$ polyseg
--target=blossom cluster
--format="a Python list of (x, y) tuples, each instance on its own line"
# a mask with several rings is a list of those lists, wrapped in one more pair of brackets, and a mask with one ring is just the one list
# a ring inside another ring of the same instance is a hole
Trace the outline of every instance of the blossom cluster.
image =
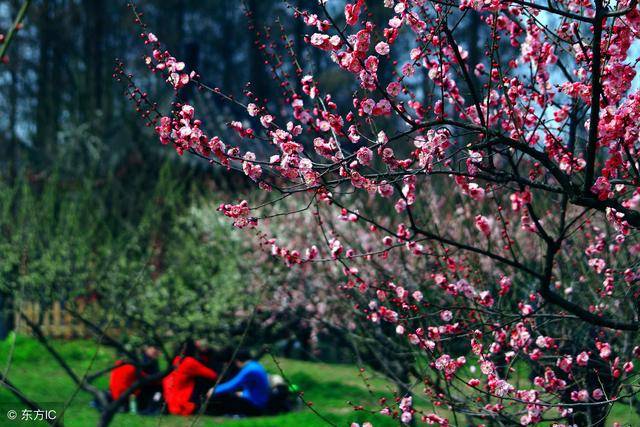
[[(630, 297), (639, 298), (640, 269), (630, 259), (640, 253), (635, 230), (640, 227), (639, 134), (640, 92), (634, 91), (635, 68), (640, 59), (633, 48), (640, 33), (640, 13), (635, 2), (618, 1), (619, 12), (572, 0), (555, 7), (493, 1), (462, 0), (455, 8), (422, 0), (384, 0), (384, 15), (373, 21), (364, 0), (346, 2), (343, 22), (338, 23), (321, 3), (326, 19), (308, 11), (293, 11), (311, 33), (303, 38), (310, 48), (320, 50), (353, 83), (347, 95), (338, 96), (325, 91), (321, 76), (298, 67), (294, 77), (272, 63), (273, 78), (289, 91), (279, 100), (261, 99), (248, 90), (241, 101), (213, 88), (213, 93), (242, 107), (246, 114), (227, 123), (234, 138), (209, 137), (190, 103), (177, 104), (154, 124), (159, 141), (241, 173), (263, 190), (277, 194), (277, 201), (297, 197), (301, 202), (282, 216), (308, 215), (320, 231), (317, 241), (296, 240), (292, 229), (283, 236), (260, 237), (271, 254), (293, 268), (329, 263), (339, 266), (340, 277), (327, 279), (328, 286), (344, 292), (354, 309), (376, 331), (392, 331), (388, 339), (425, 361), (436, 381), (425, 375), (423, 392), (437, 407), (462, 408), (449, 386), (463, 386), (476, 403), (476, 413), (532, 426), (558, 414), (569, 422), (585, 410), (595, 417), (607, 402), (614, 402), (634, 373), (634, 361), (640, 354), (627, 332), (640, 329)], [(155, 34), (145, 33), (145, 41), (152, 49), (146, 63), (176, 91), (191, 83), (203, 88), (198, 76), (161, 47)], [(418, 421), (449, 426), (450, 420), (435, 411), (427, 413), (413, 405), (412, 397), (399, 394), (394, 402), (381, 401), (379, 412), (407, 423)], [(486, 37), (486, 58), (471, 52), (470, 44), (451, 23), (450, 14), (461, 22), (470, 15), (478, 18), (478, 33)], [(243, 201), (218, 208), (240, 228), (258, 226), (258, 209)], [(521, 366), (530, 366), (529, 379), (520, 382), (516, 375)]]

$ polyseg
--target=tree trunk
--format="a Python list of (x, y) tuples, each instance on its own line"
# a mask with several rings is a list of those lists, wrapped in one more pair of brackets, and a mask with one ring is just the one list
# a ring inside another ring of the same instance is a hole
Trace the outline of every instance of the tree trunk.
[(37, 164), (41, 164), (45, 154), (51, 135), (51, 128), (50, 123), (52, 116), (50, 109), (51, 87), (51, 7), (50, 0), (43, 0), (39, 12), (38, 28), (39, 44), (39, 53), (37, 86), (38, 86), (37, 96), (36, 119), (36, 136), (34, 140), (34, 154)]

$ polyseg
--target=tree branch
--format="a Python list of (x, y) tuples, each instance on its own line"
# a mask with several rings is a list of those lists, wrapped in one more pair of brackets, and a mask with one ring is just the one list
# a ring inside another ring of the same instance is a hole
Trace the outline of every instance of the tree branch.
[(0, 60), (4, 57), (13, 38), (26, 14), (27, 11), (31, 3), (31, 0), (26, 0), (22, 5), (18, 12), (15, 20), (12, 26), (6, 36), (4, 42), (0, 47)]
[(585, 194), (589, 194), (593, 182), (597, 148), (599, 118), (600, 112), (600, 100), (602, 91), (601, 72), (601, 64), (602, 56), (601, 45), (603, 26), (603, 20), (604, 10), (602, 0), (596, 0), (595, 5), (596, 12), (593, 23), (594, 29), (594, 34), (591, 47), (592, 52), (591, 101), (591, 107), (589, 129), (586, 158), (586, 173), (583, 191)]

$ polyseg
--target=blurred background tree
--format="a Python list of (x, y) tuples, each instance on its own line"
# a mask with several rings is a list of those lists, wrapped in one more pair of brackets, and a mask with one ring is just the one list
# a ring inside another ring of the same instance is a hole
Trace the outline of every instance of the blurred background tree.
[[(144, 269), (145, 278), (169, 292), (169, 281), (177, 288), (215, 270), (215, 260), (207, 260), (207, 250), (215, 253), (216, 237), (210, 234), (203, 246), (203, 226), (199, 220), (217, 228), (206, 233), (219, 233), (223, 225), (212, 223), (218, 194), (248, 188), (242, 176), (230, 177), (188, 157), (177, 159), (156, 143), (151, 131), (141, 127), (122, 89), (112, 76), (116, 57), (144, 71), (144, 63), (138, 55), (138, 30), (125, 3), (103, 1), (34, 0), (7, 50), (6, 63), (0, 65), (0, 110), (7, 113), (0, 115), (0, 188), (2, 200), (2, 273), (0, 287), (0, 338), (11, 329), (15, 288), (33, 294), (25, 294), (47, 304), (55, 298), (72, 298), (99, 289), (114, 288)], [(263, 56), (269, 49), (257, 37), (278, 37), (276, 22), (282, 22), (297, 54), (310, 68), (329, 71), (317, 74), (330, 88), (344, 83), (327, 64), (329, 59), (309, 48), (303, 40), (305, 30), (300, 20), (277, 19), (287, 16), (283, 1), (248, 1), (245, 8), (231, 8), (222, 0), (207, 1), (174, 0), (138, 2), (147, 20), (176, 53), (208, 79), (207, 83), (239, 95), (247, 88), (271, 100), (282, 89), (271, 78)], [(234, 107), (210, 95), (187, 89), (176, 94), (145, 73), (137, 73), (156, 100), (191, 102), (206, 115), (211, 132), (224, 133)], [(23, 0), (0, 1), (0, 34), (11, 28)], [(178, 228), (189, 229), (190, 248), (169, 247), (169, 235)], [(246, 87), (248, 81), (258, 82), (258, 86)], [(44, 282), (50, 290), (40, 293)], [(224, 268), (233, 268), (233, 263), (225, 263)], [(235, 276), (227, 271), (230, 283)]]

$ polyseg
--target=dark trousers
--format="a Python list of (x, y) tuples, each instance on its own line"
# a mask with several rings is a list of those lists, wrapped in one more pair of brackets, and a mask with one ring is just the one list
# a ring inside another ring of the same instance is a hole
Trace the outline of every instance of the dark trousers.
[(140, 388), (140, 392), (136, 398), (138, 410), (139, 412), (144, 413), (148, 412), (151, 413), (158, 412), (162, 409), (163, 404), (162, 400), (157, 402), (153, 400), (154, 395), (158, 392), (162, 393), (162, 388), (160, 384), (149, 384)]
[(208, 415), (233, 415), (254, 416), (258, 416), (264, 413), (263, 409), (256, 406), (246, 399), (233, 394), (222, 394), (211, 397), (204, 412)]

